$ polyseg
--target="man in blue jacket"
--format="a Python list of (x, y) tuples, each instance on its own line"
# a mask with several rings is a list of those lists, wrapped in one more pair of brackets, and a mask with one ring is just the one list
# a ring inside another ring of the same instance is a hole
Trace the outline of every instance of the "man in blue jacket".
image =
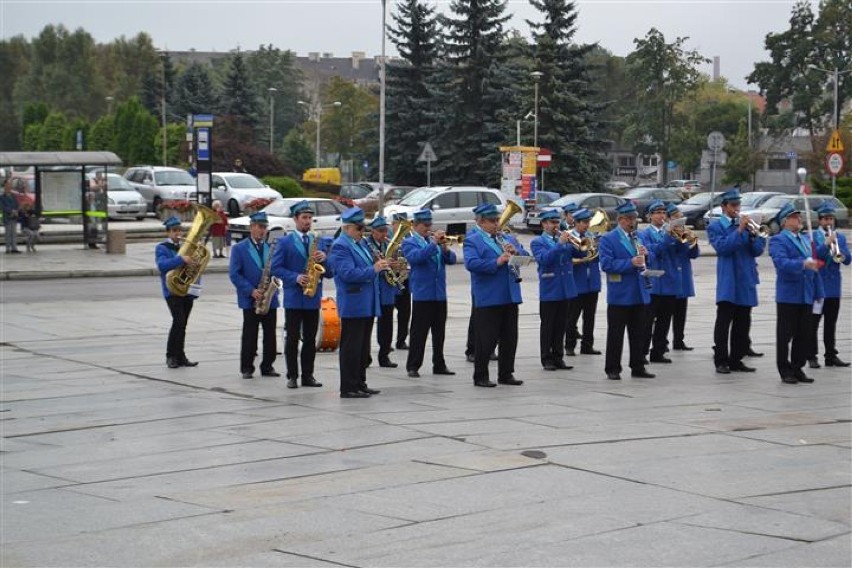
[(341, 234), (334, 242), (329, 257), (329, 263), (334, 274), (338, 311), (341, 318), (341, 335), (339, 351), (340, 381), (340, 398), (367, 398), (381, 391), (367, 387), (366, 370), (369, 364), (371, 339), (374, 318), (381, 316), (378, 278), (380, 273), (389, 268), (389, 261), (382, 259), (376, 260), (362, 238), (364, 228), (364, 212), (356, 206), (343, 212)]
[[(412, 305), (411, 307), (412, 300), (409, 286), (404, 286), (397, 294), (395, 300), (395, 306), (397, 313), (397, 327), (395, 347), (398, 350), (407, 350), (408, 346), (407, 341), (409, 333), (409, 328)], [(403, 212), (393, 213), (391, 230), (389, 233), (390, 240), (400, 228), (400, 221), (408, 219), (407, 213)]]
[[(379, 348), (378, 358), (380, 367), (395, 368), (399, 365), (389, 359), (393, 337), (393, 313), (396, 297), (399, 292), (399, 287), (388, 282), (386, 276), (387, 272), (378, 277), (381, 312), (376, 324), (377, 332), (377, 341)], [(365, 238), (365, 242), (375, 258), (385, 259), (388, 245), (388, 224), (384, 216), (376, 215), (368, 226), (370, 234)]]
[[(282, 281), (284, 293), (285, 332), (286, 336), (284, 353), (287, 370), (287, 388), (298, 388), (299, 362), (301, 358), (301, 381), (303, 387), (322, 387), (321, 383), (315, 380), (314, 369), (316, 350), (316, 337), (318, 329), (323, 287), (323, 278), (331, 278), (331, 271), (326, 261), (327, 240), (312, 233), (313, 211), (305, 199), (290, 206), (291, 217), (296, 225), (295, 230), (277, 240), (272, 261), (272, 273)], [(309, 282), (307, 271), (309, 254), (313, 261), (325, 267), (325, 272), (320, 278), (313, 298), (306, 296), (304, 288)], [(301, 354), (299, 354), (299, 344), (302, 340)]]
[(575, 221), (573, 215), (574, 212), (580, 208), (575, 202), (570, 202), (562, 206), (563, 218), (560, 222), (559, 226), (559, 230), (564, 231), (572, 229), (575, 225)]
[(531, 242), (532, 253), (536, 260), (539, 279), (540, 319), (540, 355), (543, 368), (549, 371), (560, 369), (572, 369), (563, 361), (563, 348), (566, 320), (570, 303), (577, 295), (573, 274), (572, 257), (584, 255), (570, 243), (567, 231), (558, 232), (560, 221), (558, 212), (554, 210), (547, 210), (540, 216), (543, 232)]
[(513, 255), (529, 255), (517, 241), (499, 231), (499, 212), (494, 204), (484, 203), (473, 209), (476, 219), (476, 226), (468, 235), (464, 242), (464, 263), (471, 277), (474, 312), (474, 385), (481, 387), (493, 387), (497, 385), (489, 379), (488, 365), (491, 354), (499, 342), (498, 371), (498, 383), (506, 385), (520, 385), (524, 383), (513, 376), (518, 336), (518, 305), (522, 302), (519, 269), (509, 264)]
[(187, 360), (185, 352), (185, 342), (186, 328), (195, 297), (194, 295), (179, 296), (172, 294), (167, 286), (166, 279), (168, 272), (186, 265), (191, 265), (196, 262), (190, 255), (179, 256), (180, 242), (183, 232), (180, 220), (173, 216), (165, 220), (163, 224), (167, 233), (167, 239), (156, 246), (155, 253), (156, 262), (160, 275), (162, 293), (172, 317), (172, 323), (167, 340), (166, 363), (169, 368), (194, 367), (199, 363)]
[[(565, 332), (565, 354), (574, 357), (577, 340), (580, 339), (580, 354), (600, 355), (601, 351), (594, 349), (594, 331), (596, 310), (601, 287), (600, 264), (598, 257), (590, 261), (574, 262), (573, 271), (573, 276), (578, 296), (569, 302), (567, 321)], [(593, 215), (588, 209), (583, 208), (575, 211), (572, 216), (576, 226), (570, 230), (574, 238), (581, 239), (594, 236), (587, 233), (590, 220)], [(577, 326), (581, 313), (583, 318), (582, 335), (578, 332)]]
[(769, 249), (776, 271), (776, 363), (782, 382), (790, 384), (814, 382), (802, 370), (810, 353), (811, 323), (814, 304), (824, 297), (817, 261), (813, 256), (812, 244), (809, 237), (801, 233), (801, 221), (799, 212), (795, 210), (792, 204), (788, 203), (779, 211), (777, 218), (782, 231), (770, 240)]
[[(673, 335), (673, 350), (690, 351), (694, 349), (685, 344), (685, 328), (688, 305), (688, 298), (695, 295), (692, 261), (700, 255), (699, 244), (693, 246), (679, 246), (676, 250), (676, 262), (681, 281), (680, 289), (675, 301), (672, 319)], [(667, 213), (672, 220), (682, 218), (683, 214), (674, 203), (668, 203), (667, 208)]]
[[(262, 359), (260, 366), (261, 375), (271, 377), (281, 376), (273, 367), (277, 354), (276, 326), (278, 302), (278, 293), (273, 295), (268, 313), (258, 315), (255, 311), (256, 304), (264, 298), (261, 281), (266, 264), (271, 262), (271, 248), (266, 238), (268, 223), (267, 213), (261, 211), (250, 215), (250, 236), (232, 247), (229, 268), (230, 279), (236, 289), (238, 306), (243, 311), (243, 321), (241, 338), (240, 371), (243, 379), (251, 379), (255, 370), (254, 361), (257, 350), (259, 327), (263, 329)], [(268, 281), (267, 286), (274, 285)]]
[(749, 334), (752, 308), (758, 304), (757, 286), (758, 282), (758, 272), (756, 258), (764, 252), (767, 241), (748, 230), (749, 219), (747, 215), (739, 216), (741, 197), (738, 190), (732, 189), (722, 195), (721, 205), (722, 215), (708, 226), (708, 237), (711, 245), (717, 252), (717, 278), (716, 301), (717, 309), (714, 330), (714, 363), (718, 374), (729, 374), (733, 371), (754, 372), (755, 368), (746, 366), (742, 361), (750, 348)]
[[(825, 317), (823, 333), (825, 352), (825, 365), (829, 367), (849, 367), (851, 363), (840, 360), (836, 346), (836, 327), (840, 306), (840, 300), (842, 292), (841, 264), (849, 265), (852, 260), (845, 236), (835, 231), (834, 209), (829, 203), (825, 203), (817, 210), (819, 217), (819, 227), (814, 230), (813, 238), (817, 248), (817, 255), (824, 263), (819, 272), (824, 287), (825, 297), (822, 313), (813, 315), (813, 323), (811, 341), (810, 367), (819, 369), (818, 356), (818, 329), (823, 313)], [(842, 257), (839, 264), (831, 252), (831, 244), (836, 244), (837, 250)]]
[(448, 369), (444, 356), (444, 344), (447, 313), (446, 266), (456, 264), (456, 254), (451, 250), (448, 242), (436, 244), (445, 237), (445, 232), (440, 230), (430, 237), (432, 222), (432, 214), (430, 210), (423, 210), (414, 212), (412, 234), (403, 243), (403, 254), (411, 267), (408, 285), (413, 301), (413, 313), (411, 323), (411, 343), (406, 364), (408, 377), (419, 377), (419, 369), (423, 363), (427, 334), (432, 333), (432, 372), (436, 375), (452, 375), (456, 373)]

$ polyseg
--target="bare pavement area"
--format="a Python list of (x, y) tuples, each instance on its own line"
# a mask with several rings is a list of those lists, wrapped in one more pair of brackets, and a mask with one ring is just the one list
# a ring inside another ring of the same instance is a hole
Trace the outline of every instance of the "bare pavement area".
[[(213, 259), (188, 327), (187, 354), (201, 363), (195, 368), (166, 369), (164, 351), (170, 318), (153, 272), (153, 243), (129, 243), (126, 255), (107, 255), (75, 245), (43, 245), (36, 255), (0, 255), (2, 327), (0, 401), (2, 504), (0, 565), (18, 566), (851, 566), (850, 503), (852, 440), (850, 368), (805, 369), (816, 383), (785, 386), (775, 370), (774, 272), (767, 256), (760, 258), (760, 305), (754, 310), (752, 339), (764, 358), (747, 360), (758, 372), (716, 375), (711, 358), (716, 258), (702, 257), (695, 262), (697, 297), (690, 301), (686, 341), (696, 350), (671, 353), (672, 365), (650, 365), (656, 379), (605, 380), (602, 356), (582, 355), (566, 359), (575, 369), (547, 373), (539, 364), (537, 279), (533, 265), (525, 269), (516, 373), (525, 385), (475, 389), (463, 352), (469, 312), (469, 278), (462, 265), (448, 270), (449, 308), (446, 356), (455, 377), (431, 376), (429, 352), (419, 380), (404, 376), (405, 351), (391, 353), (399, 369), (369, 368), (369, 383), (383, 393), (366, 400), (338, 398), (337, 354), (318, 354), (316, 375), (324, 388), (287, 390), (283, 378), (241, 379), (237, 368), (241, 319), (226, 272), (227, 260)], [(852, 274), (844, 267), (844, 291), (837, 336), (841, 359), (852, 357)], [(596, 347), (606, 343), (605, 297), (602, 293), (597, 316)]]

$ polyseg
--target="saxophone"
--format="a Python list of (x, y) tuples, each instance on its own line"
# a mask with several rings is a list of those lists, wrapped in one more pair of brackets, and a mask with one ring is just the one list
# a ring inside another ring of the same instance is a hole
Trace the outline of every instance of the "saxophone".
[(274, 248), (276, 243), (273, 241), (270, 245), (269, 254), (264, 266), (258, 289), (262, 294), (261, 300), (256, 301), (254, 310), (256, 315), (266, 315), (269, 311), (272, 300), (277, 292), (281, 285), (280, 279), (271, 275), (271, 266)]
[(192, 225), (177, 254), (181, 256), (189, 256), (195, 260), (193, 265), (186, 264), (168, 272), (166, 276), (167, 287), (172, 295), (179, 296), (186, 296), (190, 288), (198, 279), (208, 264), (210, 257), (210, 253), (202, 241), (204, 235), (206, 235), (211, 225), (218, 219), (218, 215), (211, 208), (198, 204), (194, 204), (197, 211)]
[(326, 270), (321, 264), (312, 258), (317, 251), (319, 238), (313, 234), (313, 241), (309, 251), (304, 275), (308, 276), (308, 282), (303, 288), (303, 293), (306, 297), (313, 298), (317, 292), (321, 277), (325, 274)]

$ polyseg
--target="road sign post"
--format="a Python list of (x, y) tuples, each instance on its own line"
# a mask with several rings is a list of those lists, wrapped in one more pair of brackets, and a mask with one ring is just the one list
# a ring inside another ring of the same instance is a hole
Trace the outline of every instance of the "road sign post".
[(437, 157), (430, 143), (426, 142), (424, 145), (420, 155), (417, 161), (420, 162), (426, 161), (427, 165), (427, 187), (431, 187), (431, 162), (437, 159)]
[(838, 129), (835, 129), (827, 144), (826, 150), (828, 154), (826, 158), (826, 165), (832, 177), (832, 196), (836, 198), (836, 180), (837, 176), (843, 169), (843, 153), (845, 149)]
[(714, 198), (716, 179), (716, 167), (718, 152), (725, 146), (725, 139), (723, 134), (717, 131), (713, 131), (708, 136), (707, 140), (708, 148), (713, 151), (713, 160), (711, 172), (711, 183), (710, 200), (711, 208)]
[(548, 148), (539, 148), (536, 161), (537, 166), (541, 171), (541, 186), (537, 189), (543, 191), (545, 187), (545, 169), (551, 165), (552, 153)]

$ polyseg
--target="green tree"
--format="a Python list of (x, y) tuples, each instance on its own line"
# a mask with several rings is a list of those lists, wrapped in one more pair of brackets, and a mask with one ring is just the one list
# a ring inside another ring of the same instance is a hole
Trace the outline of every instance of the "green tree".
[[(255, 98), (266, 103), (261, 114), (263, 118), (259, 125), (259, 139), (266, 140), (268, 148), (269, 126), (270, 96), (274, 97), (274, 107), (273, 128), (275, 139), (272, 147), (278, 147), (285, 134), (302, 121), (302, 111), (297, 104), (300, 94), (300, 86), (302, 82), (302, 73), (295, 65), (294, 55), (290, 50), (283, 51), (271, 45), (262, 45), (246, 58), (246, 65), (255, 89)], [(269, 88), (277, 90), (270, 94)]]
[(25, 151), (40, 151), (40, 143), (42, 136), (43, 123), (32, 123), (27, 125), (22, 136), (22, 144), (21, 148)]
[(41, 134), (38, 146), (38, 151), (59, 151), (67, 149), (66, 142), (66, 131), (68, 127), (68, 121), (66, 117), (62, 112), (54, 111), (49, 114), (42, 125)]
[(294, 172), (301, 173), (313, 166), (315, 157), (311, 147), (301, 132), (296, 127), (287, 133), (283, 140), (279, 156), (288, 167)]
[(746, 120), (742, 120), (736, 134), (728, 139), (725, 150), (728, 156), (725, 168), (724, 184), (751, 184), (755, 174), (763, 165), (764, 154), (749, 145), (748, 129)]
[(159, 163), (155, 142), (159, 127), (157, 119), (142, 105), (136, 96), (119, 105), (116, 110), (112, 149), (127, 165)]
[(164, 95), (167, 111), (174, 103), (175, 92), (174, 88), (176, 73), (170, 56), (167, 52), (158, 53), (158, 59), (156, 65), (148, 66), (142, 81), (140, 99), (143, 106), (153, 115), (160, 115), (162, 111), (162, 103)]
[(92, 126), (89, 131), (88, 145), (89, 149), (96, 151), (113, 151), (113, 144), (115, 121), (113, 115), (102, 115)]
[(218, 94), (210, 75), (208, 68), (194, 61), (180, 75), (176, 80), (173, 107), (174, 114), (178, 116), (185, 116), (190, 114), (213, 113), (218, 107)]
[(221, 99), (221, 114), (233, 116), (241, 123), (252, 128), (257, 127), (259, 120), (259, 102), (242, 54), (238, 49), (230, 58), (230, 65)]
[(21, 105), (17, 105), (14, 94), (16, 81), (25, 73), (29, 65), (30, 57), (29, 45), (26, 39), (20, 35), (7, 40), (0, 40), (0, 78), (0, 108), (0, 150), (17, 150), (21, 148), (23, 128), (20, 120), (21, 114), (20, 110)]
[(658, 29), (652, 28), (643, 39), (634, 39), (636, 48), (627, 58), (627, 72), (631, 85), (629, 96), (633, 102), (632, 109), (626, 119), (627, 141), (644, 145), (644, 153), (657, 152), (660, 156), (663, 183), (667, 180), (667, 170), (664, 166), (671, 156), (675, 106), (689, 94), (697, 85), (700, 75), (696, 68), (699, 64), (709, 62), (696, 51), (688, 51), (682, 46), (688, 38), (680, 37), (671, 43), (666, 43), (664, 36)]
[(89, 122), (79, 117), (68, 121), (64, 135), (63, 150), (77, 150), (77, 132), (82, 131), (83, 150), (87, 150), (92, 149), (89, 138), (89, 133), (91, 126)]
[(338, 77), (331, 77), (323, 93), (323, 101), (329, 101), (324, 104), (337, 101), (342, 104), (338, 107), (324, 107), (321, 123), (322, 129), (321, 136), (322, 152), (327, 153), (336, 153), (343, 159), (352, 159), (359, 163), (370, 156), (377, 146), (378, 136), (378, 97), (364, 88)]

